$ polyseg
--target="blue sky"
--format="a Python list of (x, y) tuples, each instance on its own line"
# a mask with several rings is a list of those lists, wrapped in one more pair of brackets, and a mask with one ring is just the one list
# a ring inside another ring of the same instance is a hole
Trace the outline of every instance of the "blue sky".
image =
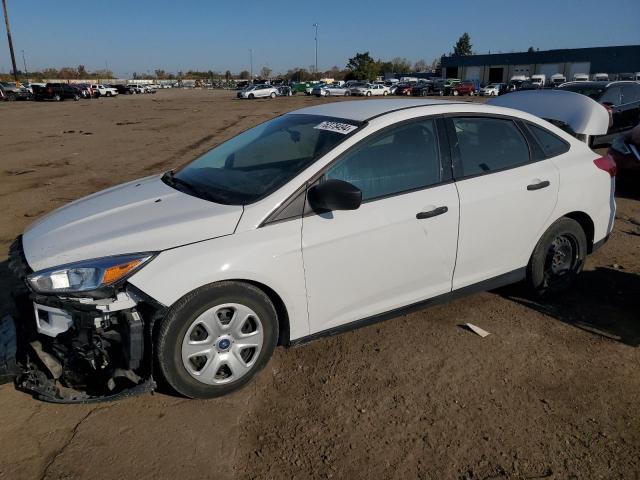
[[(398, 0), (256, 1), (178, 1), (152, 0), (89, 2), (68, 2), (7, 0), (17, 60), (22, 70), (21, 50), (25, 52), (28, 69), (84, 65), (90, 70), (107, 66), (120, 76), (160, 68), (169, 71), (196, 69), (238, 72), (249, 67), (249, 48), (253, 48), (254, 72), (266, 65), (278, 73), (297, 66), (309, 67), (314, 61), (314, 21), (320, 24), (319, 47), (319, 68), (342, 67), (355, 52), (369, 51), (376, 58), (406, 57), (412, 61), (422, 58), (430, 62), (437, 56), (449, 52), (459, 36), (466, 31), (471, 35), (474, 50), (479, 53), (521, 51), (531, 46), (542, 49), (640, 44), (640, 0), (478, 0)], [(10, 71), (10, 61), (3, 24), (0, 24), (0, 71)]]

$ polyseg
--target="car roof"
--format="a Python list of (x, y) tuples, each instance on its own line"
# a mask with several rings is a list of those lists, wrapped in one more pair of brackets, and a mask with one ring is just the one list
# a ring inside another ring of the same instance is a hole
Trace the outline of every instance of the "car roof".
[(325, 116), (340, 118), (356, 121), (365, 121), (375, 117), (399, 110), (423, 106), (436, 105), (440, 105), (465, 102), (454, 102), (443, 100), (428, 100), (394, 99), (391, 100), (383, 99), (377, 100), (353, 101), (346, 101), (329, 103), (308, 107), (291, 112), (293, 114), (301, 114)]

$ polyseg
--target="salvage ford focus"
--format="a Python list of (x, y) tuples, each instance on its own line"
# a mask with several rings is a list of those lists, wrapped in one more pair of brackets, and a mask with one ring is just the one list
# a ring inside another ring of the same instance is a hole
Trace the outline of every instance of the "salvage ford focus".
[(524, 280), (538, 293), (564, 292), (582, 269), (586, 256), (605, 242), (613, 226), (615, 165), (610, 157), (598, 157), (582, 140), (609, 127), (606, 109), (585, 97), (568, 92), (523, 92), (497, 98), (508, 106), (432, 101), (393, 100), (331, 103), (302, 109), (265, 122), (216, 147), (182, 168), (128, 183), (88, 196), (53, 212), (31, 225), (10, 249), (10, 267), (25, 287), (16, 293), (19, 361), (22, 367), (16, 386), (49, 401), (72, 402), (99, 400), (153, 389), (159, 377), (184, 397), (203, 398), (226, 394), (244, 385), (265, 366), (277, 345), (291, 346), (469, 293)]

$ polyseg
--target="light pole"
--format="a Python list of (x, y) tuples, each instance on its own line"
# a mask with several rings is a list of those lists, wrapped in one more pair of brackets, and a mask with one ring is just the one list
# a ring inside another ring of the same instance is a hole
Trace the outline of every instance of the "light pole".
[(250, 63), (250, 82), (253, 83), (253, 50), (251, 49), (249, 49)]
[(28, 71), (27, 69), (25, 57), (24, 50), (21, 50), (23, 62), (24, 70), (24, 74), (27, 81), (28, 81)]
[(318, 77), (318, 30), (319, 24), (315, 23), (311, 26), (315, 27), (315, 72), (316, 80), (318, 80), (317, 75)]

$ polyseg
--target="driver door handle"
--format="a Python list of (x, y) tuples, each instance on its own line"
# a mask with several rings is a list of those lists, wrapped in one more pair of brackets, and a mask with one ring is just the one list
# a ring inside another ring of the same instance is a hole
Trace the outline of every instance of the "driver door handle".
[(419, 219), (424, 219), (434, 217), (445, 213), (449, 210), (447, 206), (441, 206), (429, 211), (424, 212), (420, 212), (416, 214), (416, 218)]
[(542, 181), (535, 183), (531, 184), (527, 186), (527, 190), (530, 191), (542, 189), (547, 187), (550, 185), (550, 181), (544, 180), (546, 181)]

